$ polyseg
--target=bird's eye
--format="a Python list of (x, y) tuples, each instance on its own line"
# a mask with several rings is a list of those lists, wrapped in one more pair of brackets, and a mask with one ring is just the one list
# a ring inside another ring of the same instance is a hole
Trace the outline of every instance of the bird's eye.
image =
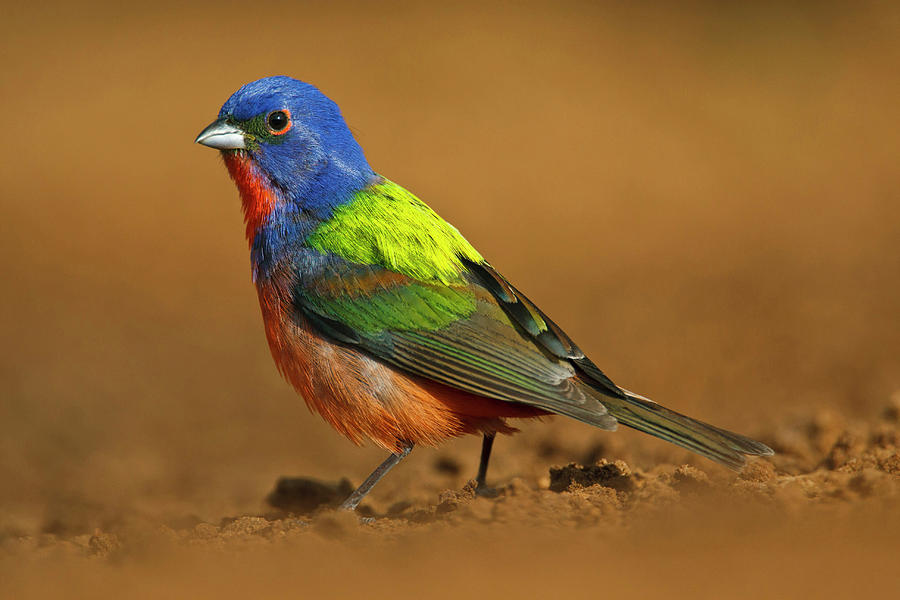
[(278, 135), (285, 133), (289, 128), (291, 124), (290, 115), (288, 111), (284, 110), (277, 110), (268, 114), (266, 121), (269, 128), (272, 133)]

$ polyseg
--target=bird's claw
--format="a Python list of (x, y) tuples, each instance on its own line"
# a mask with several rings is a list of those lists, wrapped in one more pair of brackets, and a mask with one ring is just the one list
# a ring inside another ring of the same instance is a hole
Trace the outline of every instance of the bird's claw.
[(483, 484), (478, 484), (475, 488), (474, 492), (477, 497), (492, 498), (497, 498), (500, 494), (498, 489), (494, 487), (489, 487)]

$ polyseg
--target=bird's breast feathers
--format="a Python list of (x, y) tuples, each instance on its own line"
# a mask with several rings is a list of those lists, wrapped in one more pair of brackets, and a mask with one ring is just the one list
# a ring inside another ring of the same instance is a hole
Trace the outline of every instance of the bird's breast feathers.
[(257, 164), (244, 151), (224, 152), (223, 157), (226, 166), (240, 193), (246, 228), (246, 236), (251, 245), (257, 233), (272, 214), (278, 202), (276, 193), (269, 180), (261, 171)]

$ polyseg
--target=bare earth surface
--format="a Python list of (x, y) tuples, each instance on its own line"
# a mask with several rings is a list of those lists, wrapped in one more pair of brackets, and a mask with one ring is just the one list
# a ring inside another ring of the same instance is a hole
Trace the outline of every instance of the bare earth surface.
[[(0, 148), (0, 598), (217, 598), (792, 598), (900, 598), (900, 174), (898, 6), (896, 2), (627, 3), (159, 2), (149, 5), (108, 2), (11, 3), (0, 14), (0, 103), (4, 140)], [(563, 418), (520, 423), (521, 434), (497, 438), (489, 476), (497, 496), (474, 497), (468, 482), (476, 473), (480, 440), (471, 437), (415, 451), (380, 483), (355, 516), (331, 508), (385, 456), (376, 447), (357, 448), (330, 430), (279, 377), (267, 351), (249, 270), (237, 194), (216, 154), (191, 142), (240, 83), (276, 73), (312, 81), (338, 102), (376, 170), (413, 191), (456, 226), (500, 271), (558, 322), (614, 381), (680, 412), (763, 441), (777, 451), (737, 474), (635, 431), (602, 432)]]
[(77, 517), (60, 514), (62, 521), (45, 525), (61, 532), (32, 535), (8, 529), (1, 534), (0, 565), (6, 565), (3, 587), (14, 599), (56, 594), (71, 597), (155, 597), (238, 597), (285, 593), (293, 582), (304, 596), (392, 598), (401, 593), (448, 599), (464, 594), (594, 597), (599, 589), (631, 598), (653, 593), (713, 597), (726, 588), (728, 597), (859, 597), (860, 590), (881, 597), (900, 588), (896, 557), (900, 528), (900, 394), (887, 404), (879, 420), (855, 423), (827, 410), (787, 423), (764, 437), (778, 452), (771, 460), (754, 460), (738, 475), (704, 464), (661, 464), (646, 470), (596, 457), (607, 449), (546, 436), (538, 448), (516, 447), (535, 474), (555, 456), (576, 452), (584, 462), (552, 467), (537, 477), (517, 477), (499, 484), (493, 499), (474, 495), (473, 482), (432, 493), (461, 470), (449, 454), (437, 458), (409, 487), (364, 503), (358, 516), (332, 508), (352, 489), (346, 480), (330, 484), (308, 479), (281, 480), (262, 511), (208, 522), (194, 517), (164, 524), (126, 514), (112, 515), (104, 526), (79, 535)]

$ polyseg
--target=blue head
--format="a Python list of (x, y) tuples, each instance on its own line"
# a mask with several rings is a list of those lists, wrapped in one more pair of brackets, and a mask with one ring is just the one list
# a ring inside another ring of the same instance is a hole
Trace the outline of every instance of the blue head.
[(298, 208), (324, 218), (338, 205), (350, 199), (353, 193), (369, 184), (375, 177), (360, 147), (351, 134), (337, 105), (312, 85), (286, 76), (265, 77), (244, 85), (227, 100), (219, 112), (219, 118), (198, 136), (197, 142), (222, 150), (226, 157), (249, 157), (279, 196), (296, 204)]

